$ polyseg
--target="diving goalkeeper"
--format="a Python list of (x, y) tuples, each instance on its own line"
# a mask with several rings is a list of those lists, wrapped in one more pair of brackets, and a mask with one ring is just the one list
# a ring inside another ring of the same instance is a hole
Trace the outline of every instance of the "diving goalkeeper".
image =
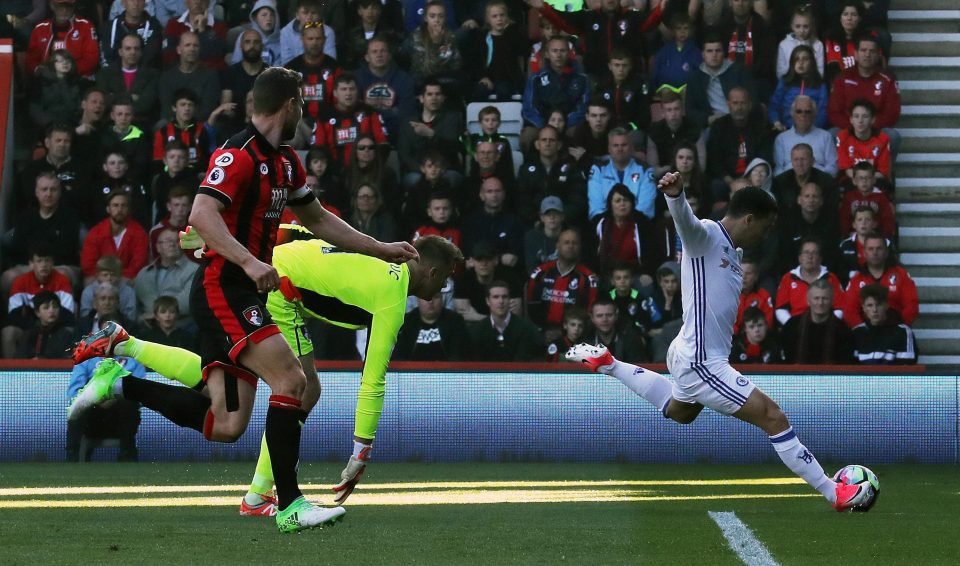
[[(356, 409), (353, 452), (335, 488), (337, 504), (346, 500), (359, 481), (369, 460), (383, 404), (386, 371), (404, 316), (407, 296), (430, 299), (440, 291), (463, 255), (455, 245), (438, 236), (425, 236), (414, 243), (420, 258), (403, 264), (393, 264), (365, 255), (346, 252), (318, 239), (302, 226), (282, 225), (281, 230), (291, 241), (275, 248), (272, 262), (281, 279), (280, 289), (269, 294), (266, 303), (268, 311), (302, 365), (307, 381), (302, 402), (303, 409), (308, 413), (319, 400), (321, 389), (314, 362), (313, 347), (305, 326), (307, 319), (314, 318), (348, 329), (369, 328), (369, 337)], [(164, 376), (201, 391), (205, 388), (199, 356), (189, 351), (136, 339), (115, 323), (109, 323), (100, 331), (83, 338), (73, 353), (75, 364), (96, 356), (108, 357), (121, 355), (134, 358)], [(276, 501), (272, 496), (273, 476), (267, 444), (263, 440), (254, 478), (240, 508), (241, 515), (276, 515)], [(87, 394), (82, 390), (71, 407), (74, 412), (107, 400), (110, 396)], [(187, 249), (203, 247), (203, 241), (189, 227), (181, 236), (181, 246)]]

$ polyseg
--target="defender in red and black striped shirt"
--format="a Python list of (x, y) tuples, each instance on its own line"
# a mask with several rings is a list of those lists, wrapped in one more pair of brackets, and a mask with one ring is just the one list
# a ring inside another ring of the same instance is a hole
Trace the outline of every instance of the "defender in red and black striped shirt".
[(254, 110), (250, 128), (232, 138), (211, 157), (208, 172), (193, 205), (190, 222), (207, 244), (205, 263), (198, 271), (191, 292), (191, 310), (200, 328), (204, 393), (126, 376), (122, 377), (122, 395), (159, 412), (177, 424), (199, 430), (210, 440), (233, 443), (245, 430), (252, 412), (257, 376), (272, 387), (264, 435), (271, 458), (277, 494), (277, 523), (281, 531), (296, 531), (336, 519), (343, 511), (322, 509), (304, 501), (296, 478), (301, 422), (319, 398), (319, 390), (305, 391), (306, 380), (302, 367), (270, 318), (265, 307), (266, 293), (280, 288), (280, 278), (270, 263), (283, 208), (289, 203), (308, 229), (338, 247), (375, 256), (393, 263), (416, 257), (416, 251), (407, 243), (384, 244), (360, 233), (322, 208), (305, 183), (305, 169), (294, 150), (280, 141), (292, 138), (303, 115), (299, 73), (273, 66), (259, 76), (253, 86)]

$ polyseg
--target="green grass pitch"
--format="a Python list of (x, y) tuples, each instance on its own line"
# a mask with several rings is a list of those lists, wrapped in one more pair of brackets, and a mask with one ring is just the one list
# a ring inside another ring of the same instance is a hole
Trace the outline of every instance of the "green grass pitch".
[[(254, 467), (250, 463), (139, 464), (5, 464), (0, 467), (0, 563), (7, 564), (325, 564), (743, 564), (707, 512), (732, 510), (779, 565), (858, 564), (960, 564), (960, 470), (954, 466), (874, 466), (882, 485), (882, 498), (869, 514), (838, 514), (781, 466), (522, 464), (372, 464), (348, 504), (347, 518), (337, 526), (293, 535), (279, 535), (272, 519), (238, 516), (239, 499)], [(326, 463), (303, 463), (299, 475), (309, 498), (330, 504), (330, 490), (342, 465)]]

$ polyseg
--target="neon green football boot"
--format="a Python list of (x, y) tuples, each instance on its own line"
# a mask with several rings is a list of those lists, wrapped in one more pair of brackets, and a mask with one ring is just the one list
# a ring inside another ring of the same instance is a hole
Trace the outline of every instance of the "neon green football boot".
[(289, 533), (310, 529), (327, 525), (332, 525), (341, 519), (346, 512), (343, 507), (325, 508), (314, 505), (307, 501), (304, 497), (300, 496), (285, 509), (277, 512), (276, 519), (277, 525), (280, 532)]
[(98, 364), (94, 373), (90, 380), (80, 391), (72, 401), (67, 410), (67, 420), (73, 420), (91, 408), (104, 402), (115, 398), (114, 387), (117, 381), (123, 377), (130, 374), (120, 363), (111, 358), (106, 358)]

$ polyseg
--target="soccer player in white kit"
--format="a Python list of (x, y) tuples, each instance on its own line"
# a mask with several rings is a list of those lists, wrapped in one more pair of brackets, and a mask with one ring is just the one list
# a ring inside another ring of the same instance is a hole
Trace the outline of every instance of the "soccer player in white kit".
[(725, 217), (719, 222), (697, 219), (684, 197), (679, 173), (667, 173), (658, 184), (658, 189), (664, 194), (682, 243), (681, 285), (683, 312), (683, 327), (669, 348), (666, 361), (674, 384), (658, 373), (616, 360), (605, 347), (582, 344), (573, 347), (565, 354), (569, 360), (582, 362), (595, 371), (615, 377), (670, 418), (682, 424), (692, 423), (705, 406), (757, 426), (768, 434), (773, 447), (786, 466), (817, 490), (838, 510), (846, 510), (857, 492), (857, 487), (836, 482), (827, 476), (815, 457), (800, 441), (780, 407), (728, 362), (742, 284), (741, 249), (760, 243), (776, 222), (777, 202), (761, 189), (749, 186), (733, 194)]

